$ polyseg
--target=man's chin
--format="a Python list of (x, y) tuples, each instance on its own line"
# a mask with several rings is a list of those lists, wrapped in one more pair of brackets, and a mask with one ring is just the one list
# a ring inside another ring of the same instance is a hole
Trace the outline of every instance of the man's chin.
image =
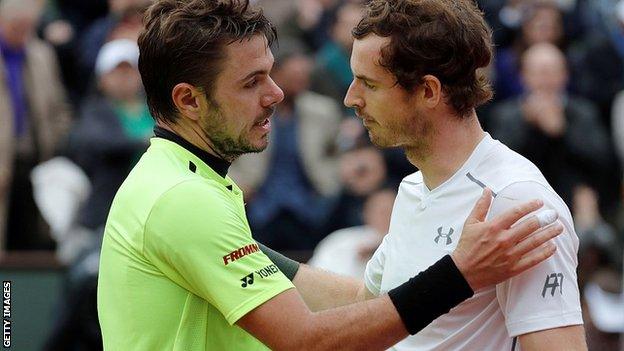
[(369, 129), (368, 134), (369, 138), (372, 143), (376, 146), (380, 148), (388, 148), (394, 146), (386, 140), (377, 136), (374, 135)]
[(252, 145), (248, 145), (248, 147), (246, 151), (246, 153), (259, 153), (264, 151), (268, 146), (268, 140), (262, 140)]

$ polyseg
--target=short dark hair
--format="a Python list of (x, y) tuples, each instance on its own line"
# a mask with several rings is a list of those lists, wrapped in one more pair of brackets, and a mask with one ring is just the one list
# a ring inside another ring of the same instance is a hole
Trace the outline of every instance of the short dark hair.
[(483, 14), (472, 0), (371, 0), (367, 5), (364, 17), (352, 32), (356, 39), (361, 39), (372, 33), (382, 37), (390, 37), (390, 43), (382, 49), (380, 64), (395, 76), (399, 85), (408, 91), (421, 84), (424, 75), (431, 74), (441, 81), (449, 103), (460, 116), (466, 116), (469, 111), (487, 102), (493, 95), (491, 87), (485, 75), (476, 70), (487, 66), (492, 58), (492, 46), (491, 31), (484, 19)]
[(140, 50), (139, 67), (150, 111), (153, 118), (175, 123), (177, 110), (171, 97), (171, 91), (176, 84), (185, 82), (201, 88), (211, 100), (215, 81), (222, 67), (222, 62), (225, 58), (225, 47), (234, 42), (249, 39), (258, 34), (265, 35), (269, 47), (277, 38), (276, 29), (264, 15), (261, 9), (252, 8), (247, 0), (157, 0), (147, 10), (144, 17), (144, 28), (139, 37), (138, 43)]

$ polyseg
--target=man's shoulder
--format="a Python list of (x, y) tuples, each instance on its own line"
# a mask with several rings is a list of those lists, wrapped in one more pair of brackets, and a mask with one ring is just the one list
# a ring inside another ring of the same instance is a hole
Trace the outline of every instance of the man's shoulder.
[(495, 194), (514, 184), (532, 184), (535, 186), (540, 185), (547, 188), (551, 188), (547, 181), (537, 166), (520, 154), (512, 150), (501, 142), (496, 141), (496, 145), (490, 149), (488, 153), (470, 172), (469, 178), (477, 179), (494, 192)]
[(151, 208), (159, 201), (167, 200), (180, 201), (179, 206), (183, 207), (194, 199), (202, 199), (202, 204), (222, 195), (227, 189), (216, 181), (193, 173), (189, 168), (188, 161), (182, 160), (169, 150), (153, 143), (143, 155), (137, 164), (130, 173), (119, 189), (113, 205), (122, 205), (129, 210), (134, 210), (139, 207)]

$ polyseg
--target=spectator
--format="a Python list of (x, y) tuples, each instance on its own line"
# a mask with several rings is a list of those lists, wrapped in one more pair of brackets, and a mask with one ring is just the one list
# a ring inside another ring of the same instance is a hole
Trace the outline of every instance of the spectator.
[(362, 17), (362, 6), (357, 3), (346, 2), (337, 8), (334, 21), (330, 25), (329, 38), (320, 49), (316, 56), (315, 67), (312, 76), (312, 82), (311, 89), (316, 92), (334, 98), (337, 103), (341, 104), (352, 81), (353, 77), (350, 66), (350, 59), (353, 42), (353, 38), (350, 31), (355, 27)]
[(519, 72), (520, 59), (527, 48), (539, 43), (550, 43), (562, 47), (564, 40), (563, 15), (556, 2), (552, 1), (543, 0), (527, 3), (523, 3), (521, 14), (521, 26), (519, 30), (518, 36), (512, 46), (498, 50), (495, 63), (495, 85), (496, 98), (501, 101), (511, 97), (516, 97), (523, 93), (524, 87)]
[(612, 110), (611, 118), (612, 134), (615, 146), (615, 150), (620, 161), (620, 164), (624, 164), (624, 90), (616, 95), (613, 105)]
[(70, 156), (88, 175), (92, 184), (92, 192), (79, 216), (79, 224), (93, 230), (104, 225), (114, 195), (132, 167), (146, 148), (154, 125), (143, 96), (138, 66), (139, 49), (136, 43), (128, 40), (120, 39), (105, 44), (99, 52), (96, 63), (96, 70), (99, 93), (88, 98), (82, 107), (80, 119), (71, 134), (70, 141)]
[(84, 94), (84, 78), (79, 74), (75, 52), (78, 43), (79, 35), (97, 19), (106, 15), (108, 8), (107, 0), (92, 0), (88, 1), (78, 0), (49, 0), (42, 16), (38, 34), (53, 46), (59, 59), (62, 77), (72, 103), (77, 103), (79, 98)]
[(0, 230), (0, 253), (6, 232), (6, 244), (8, 249), (41, 249), (50, 248), (51, 243), (33, 199), (32, 189), (29, 179), (30, 172), (35, 165), (53, 155), (70, 122), (70, 116), (59, 74), (57, 60), (50, 46), (36, 39), (33, 34), (40, 14), (39, 2), (35, 0), (2, 0), (0, 4), (0, 127)]
[[(117, 39), (128, 39), (136, 42), (141, 29), (142, 13), (151, 0), (109, 0), (109, 14), (105, 17), (99, 19), (86, 29), (84, 34), (80, 37), (77, 50), (78, 60), (80, 67), (80, 75), (83, 77), (91, 77), (95, 66), (96, 58), (100, 49), (106, 42)], [(89, 79), (83, 79), (83, 85), (81, 88), (84, 92), (88, 87)]]
[(302, 46), (283, 40), (280, 45), (272, 75), (274, 80), (284, 91), (284, 101), (278, 106), (272, 122), (274, 130), (270, 134), (271, 141), (264, 153), (243, 156), (232, 166), (230, 173), (249, 198), (248, 215), (254, 235), (258, 240), (277, 250), (296, 249), (312, 249), (321, 240), (319, 229), (325, 222), (329, 198), (337, 193), (340, 187), (337, 175), (337, 158), (335, 150), (335, 142), (340, 116), (340, 107), (329, 98), (308, 91), (310, 73), (312, 66), (311, 59), (303, 54)]
[(579, 237), (579, 261), (578, 274), (579, 286), (584, 286), (592, 275), (598, 270), (604, 268), (619, 268), (622, 264), (622, 252), (623, 248), (616, 234), (615, 229), (604, 220), (599, 210), (597, 192), (593, 189), (585, 185), (579, 185), (574, 190), (573, 206), (572, 209), (575, 222), (576, 231)]
[(296, 0), (291, 14), (289, 14), (278, 30), (281, 37), (290, 37), (301, 41), (312, 51), (318, 50), (329, 38), (329, 32), (330, 24), (337, 8), (343, 0)]
[(390, 223), (390, 219), (396, 194), (395, 190), (381, 189), (371, 194), (366, 200), (363, 211), (364, 225), (339, 230), (331, 234), (320, 242), (308, 264), (314, 267), (320, 268), (343, 275), (363, 279), (366, 265), (388, 231)]
[(363, 206), (365, 201), (368, 196), (385, 185), (387, 178), (387, 169), (381, 151), (374, 147), (368, 144), (364, 146), (357, 144), (354, 148), (343, 153), (340, 158), (340, 180), (343, 185), (342, 190), (336, 201), (326, 228), (324, 232), (329, 233), (333, 232), (339, 229), (363, 225)]
[(568, 78), (565, 58), (560, 50), (552, 44), (537, 44), (526, 51), (522, 59), (522, 79), (527, 89), (525, 94), (520, 98), (508, 100), (492, 108), (491, 133), (511, 148), (523, 155), (536, 164), (557, 193), (571, 206), (573, 189), (579, 183), (597, 184), (605, 174), (610, 161), (610, 147), (608, 134), (599, 121), (596, 108), (589, 102), (567, 94), (565, 89)]
[(624, 88), (624, 1), (616, 0), (588, 1), (588, 10), (586, 15), (596, 17), (588, 37), (579, 45), (575, 49), (571, 58), (571, 66), (573, 79), (571, 86), (573, 91), (593, 101), (598, 106), (604, 126), (609, 126), (612, 106), (615, 95)]

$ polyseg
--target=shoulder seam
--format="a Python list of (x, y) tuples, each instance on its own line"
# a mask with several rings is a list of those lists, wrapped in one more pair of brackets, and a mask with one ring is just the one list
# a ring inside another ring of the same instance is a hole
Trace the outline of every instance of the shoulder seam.
[(149, 212), (146, 218), (145, 223), (143, 227), (143, 240), (141, 248), (141, 252), (145, 257), (145, 246), (146, 236), (147, 232), (146, 231), (147, 225), (151, 217), (151, 215), (156, 205), (160, 200), (163, 197), (175, 188), (184, 183), (191, 182), (198, 182), (202, 180), (211, 182), (215, 182), (214, 180), (202, 178), (203, 179), (191, 178), (190, 177), (179, 181), (171, 186), (160, 194), (155, 200), (150, 208)]
[(533, 183), (538, 185), (544, 189), (546, 191), (552, 195), (554, 195), (553, 199), (555, 199), (568, 211), (568, 215), (572, 218), (572, 215), (567, 205), (554, 190), (551, 189), (541, 182), (540, 182), (536, 180), (521, 180), (519, 181), (515, 181), (510, 183), (503, 187), (497, 192), (499, 195), (506, 189), (507, 189), (513, 185), (519, 184), (522, 183)]

